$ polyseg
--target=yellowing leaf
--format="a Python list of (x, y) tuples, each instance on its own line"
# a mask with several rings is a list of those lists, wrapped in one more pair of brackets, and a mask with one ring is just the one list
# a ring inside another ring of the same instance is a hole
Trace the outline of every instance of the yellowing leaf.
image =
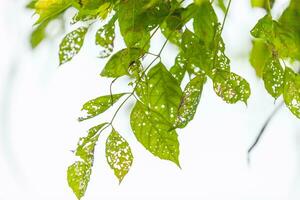
[(133, 157), (130, 146), (129, 145), (127, 141), (117, 132), (113, 129), (106, 142), (106, 155), (107, 161), (110, 166), (114, 171), (115, 176), (118, 178), (120, 183), (121, 183), (123, 179), (130, 169), (131, 166), (133, 161)]
[(85, 193), (90, 179), (91, 171), (91, 165), (87, 163), (79, 161), (77, 161), (68, 168), (67, 174), (67, 178), (69, 186), (73, 191), (77, 198), (80, 199), (84, 196)]

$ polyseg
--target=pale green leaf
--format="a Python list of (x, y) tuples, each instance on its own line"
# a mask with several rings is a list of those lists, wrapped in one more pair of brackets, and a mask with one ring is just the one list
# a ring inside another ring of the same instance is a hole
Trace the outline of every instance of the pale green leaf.
[(76, 55), (77, 55), (83, 45), (85, 36), (88, 29), (85, 27), (81, 27), (69, 33), (65, 36), (60, 44), (59, 53), (59, 57), (60, 65), (61, 65), (69, 61)]
[(75, 152), (76, 156), (78, 156), (84, 161), (92, 165), (94, 158), (94, 152), (95, 146), (98, 140), (99, 136), (98, 132), (108, 123), (103, 123), (101, 124), (96, 126), (89, 129), (88, 134), (86, 137), (81, 137), (79, 140), (77, 148)]
[(285, 70), (285, 84), (283, 94), (284, 99), (285, 103), (290, 110), (296, 117), (300, 118), (300, 75), (295, 73), (291, 69), (287, 67)]
[(117, 132), (113, 129), (106, 141), (106, 155), (107, 161), (109, 165), (114, 171), (115, 176), (118, 178), (120, 183), (121, 183), (123, 179), (129, 171), (133, 161), (133, 157), (130, 146), (129, 145), (127, 141)]
[(67, 178), (69, 187), (71, 188), (78, 199), (81, 199), (84, 195), (86, 191), (88, 184), (90, 180), (90, 176), (92, 171), (91, 167), (93, 167), (91, 165), (85, 162), (78, 161), (68, 167), (67, 174)]
[(83, 105), (82, 110), (83, 111), (85, 112), (84, 116), (79, 118), (78, 120), (81, 121), (92, 118), (104, 112), (108, 109), (124, 95), (127, 93), (122, 93), (120, 94), (108, 95), (99, 97), (94, 99), (87, 102)]
[(277, 99), (282, 93), (283, 92), (284, 80), (284, 71), (278, 59), (279, 58), (270, 57), (269, 58), (266, 63), (263, 70), (263, 78), (266, 90), (275, 98)]
[(111, 54), (113, 50), (115, 35), (115, 22), (117, 18), (115, 17), (113, 17), (109, 22), (98, 30), (96, 34), (96, 45), (98, 45), (104, 48), (105, 49), (100, 52), (100, 58), (105, 58), (111, 55)]

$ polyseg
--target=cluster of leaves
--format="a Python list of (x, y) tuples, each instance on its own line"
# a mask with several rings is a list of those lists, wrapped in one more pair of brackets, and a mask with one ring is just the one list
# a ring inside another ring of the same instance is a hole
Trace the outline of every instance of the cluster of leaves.
[[(201, 95), (207, 79), (212, 79), (214, 92), (227, 103), (247, 102), (251, 92), (247, 81), (230, 70), (230, 60), (225, 53), (225, 45), (221, 35), (231, 1), (226, 8), (222, 0), (214, 1), (225, 13), (224, 21), (220, 23), (213, 7), (213, 1), (199, 0), (190, 1), (183, 4), (184, 0), (34, 0), (27, 6), (34, 9), (39, 16), (36, 25), (37, 36), (31, 36), (37, 45), (42, 41), (47, 24), (58, 17), (66, 10), (71, 7), (76, 9), (78, 13), (72, 18), (71, 25), (79, 22), (87, 24), (74, 30), (66, 35), (61, 42), (59, 52), (59, 61), (61, 65), (71, 60), (80, 50), (83, 45), (87, 33), (95, 21), (102, 21), (107, 23), (99, 28), (95, 35), (95, 43), (102, 49), (100, 57), (109, 58), (100, 75), (107, 78), (112, 78), (114, 83), (121, 76), (128, 76), (131, 80), (132, 91), (118, 94), (110, 94), (98, 97), (85, 103), (82, 109), (86, 114), (80, 117), (78, 121), (83, 121), (97, 116), (109, 109), (112, 105), (123, 99), (110, 122), (105, 122), (90, 129), (86, 137), (80, 138), (75, 154), (80, 159), (68, 168), (68, 183), (79, 200), (84, 196), (91, 175), (94, 158), (94, 149), (100, 135), (106, 128), (111, 128), (111, 132), (107, 139), (106, 146), (106, 159), (120, 183), (128, 172), (133, 162), (133, 157), (129, 144), (115, 129), (113, 122), (121, 107), (132, 97), (136, 100), (130, 115), (130, 125), (137, 140), (152, 154), (162, 159), (171, 161), (180, 167), (179, 156), (179, 142), (176, 130), (184, 128), (193, 119), (200, 101)], [(299, 117), (300, 109), (299, 95), (300, 81), (299, 75), (294, 72), (289, 68), (282, 69), (279, 59), (288, 57), (299, 58), (299, 43), (295, 43), (298, 39), (300, 29), (298, 23), (291, 24), (290, 18), (300, 16), (295, 13), (297, 5), (296, 0), (283, 15), (279, 22), (274, 21), (269, 14), (262, 19), (252, 31), (252, 35), (256, 38), (253, 53), (254, 57), (260, 52), (267, 53), (268, 60), (262, 57), (264, 64), (263, 75), (267, 91), (276, 98), (283, 93), (286, 103), (293, 113)], [(178, 47), (178, 54), (174, 64), (170, 69), (164, 65), (161, 55), (163, 50), (169, 41)], [(149, 52), (151, 40), (155, 34), (160, 31), (165, 37), (165, 41), (158, 53)], [(115, 34), (115, 26), (119, 26), (120, 33), (126, 45), (124, 49), (120, 50), (113, 54)], [(262, 3), (256, 0), (253, 5), (269, 8), (270, 4)], [(154, 56), (153, 61), (146, 65), (143, 59), (147, 56)], [(184, 77), (190, 78), (188, 84), (183, 81)], [(257, 65), (262, 65), (260, 60)]]
[(266, 90), (270, 95), (276, 99), (282, 95), (285, 103), (290, 110), (296, 117), (300, 118), (300, 75), (294, 71), (291, 67), (286, 66), (285, 61), (293, 62), (300, 59), (300, 2), (297, 0), (291, 0), (288, 8), (283, 13), (278, 20), (273, 19), (270, 11), (271, 11), (272, 4), (265, 5), (261, 4), (261, 6), (267, 9), (267, 15), (260, 19), (251, 32), (251, 35), (255, 38), (253, 42), (253, 47), (250, 58), (251, 63), (259, 76), (263, 79)]

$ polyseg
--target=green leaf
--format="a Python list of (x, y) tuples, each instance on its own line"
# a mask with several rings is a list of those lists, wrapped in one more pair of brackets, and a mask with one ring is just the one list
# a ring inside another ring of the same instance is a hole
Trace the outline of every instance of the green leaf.
[(91, 166), (91, 165), (85, 162), (78, 161), (68, 167), (67, 174), (67, 178), (69, 187), (71, 188), (78, 199), (81, 199), (84, 195), (86, 191), (88, 184), (90, 180), (90, 176), (92, 171)]
[(39, 14), (39, 18), (35, 24), (37, 24), (41, 23), (46, 20), (52, 19), (59, 15), (59, 14), (63, 12), (72, 5), (73, 1), (74, 0), (37, 0), (35, 4), (35, 9), (37, 14)]
[(31, 46), (33, 49), (35, 48), (45, 39), (46, 35), (46, 30), (47, 26), (49, 23), (49, 21), (47, 20), (43, 22), (37, 26), (31, 34), (30, 36), (30, 40)]
[(266, 90), (276, 99), (281, 95), (283, 91), (284, 81), (284, 71), (280, 63), (278, 58), (270, 57), (269, 58), (266, 63), (263, 70), (263, 78)]
[(285, 10), (279, 20), (279, 21), (284, 28), (285, 30), (286, 28), (285, 34), (289, 35), (290, 38), (291, 36), (292, 41), (290, 41), (289, 48), (287, 49), (291, 49), (291, 45), (293, 48), (293, 53), (289, 52), (288, 55), (293, 58), (294, 57), (299, 60), (300, 60), (300, 22), (299, 24), (300, 18), (300, 2), (297, 0), (291, 0), (290, 3), (289, 7)]
[(252, 7), (259, 7), (263, 8), (267, 10), (268, 10), (270, 6), (271, 9), (273, 5), (275, 1), (276, 0), (251, 0), (251, 3)]
[(98, 132), (108, 123), (102, 123), (102, 124), (95, 126), (89, 129), (88, 134), (86, 137), (81, 137), (79, 140), (77, 148), (75, 152), (76, 154), (76, 156), (78, 156), (84, 161), (92, 165), (94, 158), (94, 152), (95, 146), (98, 140), (99, 136)]
[(171, 67), (170, 72), (173, 76), (178, 82), (179, 86), (180, 85), (183, 79), (186, 72), (187, 62), (184, 57), (183, 57), (181, 53), (179, 53), (176, 58), (174, 66)]
[(206, 79), (205, 75), (198, 75), (189, 82), (185, 88), (178, 111), (178, 113), (176, 122), (175, 127), (183, 128), (193, 119), (195, 114), (197, 110), (198, 104), (199, 104), (203, 88), (204, 85), (206, 81)]
[(133, 156), (131, 152), (131, 149), (127, 141), (117, 132), (113, 129), (106, 142), (106, 155), (107, 161), (109, 165), (114, 171), (115, 176), (118, 178), (120, 183), (121, 183), (123, 179), (129, 171), (133, 161)]
[(287, 67), (285, 70), (285, 84), (283, 94), (284, 99), (285, 103), (290, 110), (296, 117), (300, 118), (300, 75), (295, 73), (291, 69)]
[(138, 141), (149, 151), (155, 156), (165, 160), (169, 160), (173, 162), (180, 167), (178, 156), (179, 158), (179, 145), (177, 133), (172, 129), (172, 125), (167, 121), (158, 113), (150, 109), (142, 104), (137, 102), (131, 113), (131, 117), (130, 120), (132, 129)]
[(289, 27), (282, 24), (274, 20), (273, 20), (271, 15), (266, 15), (266, 16), (259, 20), (259, 21), (253, 29), (252, 29), (251, 33), (255, 38), (259, 38), (263, 40), (268, 44), (270, 49), (272, 50), (273, 54), (277, 54), (278, 57), (283, 58), (289, 57), (290, 58), (296, 58), (300, 56), (299, 49), (300, 40), (298, 34), (294, 32), (294, 27)]
[(84, 42), (84, 39), (88, 29), (86, 28), (88, 27), (81, 27), (67, 34), (63, 39), (60, 45), (59, 53), (59, 57), (60, 65), (61, 65), (69, 61), (76, 55), (77, 55), (81, 48)]
[(267, 45), (264, 41), (260, 40), (256, 40), (254, 41), (253, 42), (253, 46), (250, 55), (250, 62), (254, 69), (255, 69), (256, 73), (257, 76), (262, 77), (263, 73), (264, 66), (265, 66), (268, 59), (271, 55), (271, 53)]
[(206, 1), (200, 5), (197, 10), (194, 17), (193, 25), (195, 33), (201, 40), (204, 43), (208, 46), (212, 46), (211, 45), (215, 38), (215, 34), (218, 27), (218, 20), (214, 10), (210, 2)]
[(250, 87), (247, 81), (238, 75), (231, 72), (224, 71), (220, 71), (216, 73), (216, 74), (213, 81), (214, 89), (217, 95), (222, 98), (225, 102), (232, 104), (237, 102), (239, 101), (244, 101), (246, 104), (251, 92)]
[(92, 118), (104, 112), (108, 109), (124, 95), (127, 93), (120, 93), (122, 94), (118, 94), (103, 96), (99, 97), (89, 101), (84, 104), (82, 110), (86, 112), (86, 115), (83, 117), (81, 117), (77, 120), (82, 121)]
[(110, 77), (115, 78), (120, 77), (126, 75), (131, 75), (131, 72), (134, 71), (139, 70), (133, 68), (140, 68), (140, 64), (141, 65), (139, 60), (144, 53), (145, 52), (140, 49), (134, 48), (126, 48), (116, 53), (111, 57), (102, 71), (100, 75), (104, 77)]
[(124, 1), (120, 1), (118, 11), (118, 19), (121, 33), (127, 46), (128, 47), (133, 48), (140, 48), (144, 50), (150, 49), (149, 48), (150, 44), (150, 34), (149, 32), (145, 30), (145, 23), (144, 19), (140, 16), (142, 12), (142, 8), (146, 6), (148, 2), (145, 0), (128, 0)]
[(160, 113), (166, 120), (172, 123), (175, 121), (178, 107), (179, 106), (182, 93), (181, 89), (176, 79), (172, 75), (165, 67), (162, 63), (159, 63), (155, 66), (148, 72), (146, 80), (139, 83), (136, 90), (137, 94), (141, 101), (151, 109), (156, 112)]
[(115, 22), (117, 18), (115, 17), (113, 17), (109, 22), (98, 30), (96, 34), (96, 45), (102, 46), (104, 49), (100, 54), (100, 58), (105, 58), (111, 55), (111, 54), (113, 50), (115, 35)]

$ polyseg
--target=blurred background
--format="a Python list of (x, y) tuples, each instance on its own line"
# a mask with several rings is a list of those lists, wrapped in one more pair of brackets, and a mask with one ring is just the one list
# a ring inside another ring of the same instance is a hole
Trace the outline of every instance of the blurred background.
[[(122, 110), (115, 123), (116, 128), (130, 143), (135, 158), (132, 168), (120, 186), (106, 162), (104, 154), (104, 146), (107, 133), (100, 137), (95, 154), (95, 164), (85, 199), (93, 200), (100, 199), (112, 200), (127, 199), (136, 200), (168, 199), (179, 200), (184, 199), (227, 200), (300, 200), (300, 122), (286, 107), (281, 107), (266, 128), (261, 141), (251, 154), (251, 163), (247, 163), (247, 151), (269, 116), (278, 106), (282, 99), (276, 101), (265, 91), (262, 81), (257, 77), (248, 60), (251, 46), (250, 30), (265, 13), (262, 9), (252, 9), (248, 0), (233, 0), (232, 5), (223, 34), (226, 45), (226, 52), (232, 63), (232, 71), (238, 73), (250, 82), (252, 93), (247, 106), (241, 103), (229, 106), (214, 94), (211, 81), (206, 84), (199, 108), (195, 118), (186, 129), (179, 131), (181, 170), (170, 162), (160, 160), (149, 153), (136, 141), (130, 129), (128, 116), (131, 108), (130, 101)], [(97, 27), (88, 33), (83, 49), (72, 61), (62, 66), (58, 67), (58, 45), (65, 33), (75, 29), (67, 24), (62, 31), (62, 23), (58, 21), (52, 23), (48, 29), (48, 39), (35, 49), (31, 49), (29, 39), (36, 18), (30, 10), (25, 9), (26, 0), (1, 0), (0, 9), (0, 200), (46, 200), (60, 199), (69, 200), (76, 199), (67, 183), (66, 176), (66, 169), (75, 159), (71, 151), (75, 148), (79, 137), (85, 135), (88, 128), (110, 117), (116, 107), (100, 117), (83, 123), (77, 121), (82, 104), (92, 98), (109, 93), (109, 84), (111, 80), (100, 78), (99, 74), (106, 61), (98, 58), (99, 50), (94, 44), (93, 37)], [(164, 52), (163, 61), (169, 68), (174, 62), (175, 48), (170, 44)], [(277, 0), (273, 10), (273, 15), (278, 17), (288, 4), (289, 0)], [(114, 91), (122, 91), (127, 80), (123, 79), (114, 85)], [(165, 41), (160, 35), (153, 41), (154, 51)], [(122, 49), (122, 42), (119, 38), (116, 42), (116, 49)], [(68, 9), (65, 18), (69, 18), (74, 11)], [(223, 14), (219, 9), (218, 14), (223, 18)]]

